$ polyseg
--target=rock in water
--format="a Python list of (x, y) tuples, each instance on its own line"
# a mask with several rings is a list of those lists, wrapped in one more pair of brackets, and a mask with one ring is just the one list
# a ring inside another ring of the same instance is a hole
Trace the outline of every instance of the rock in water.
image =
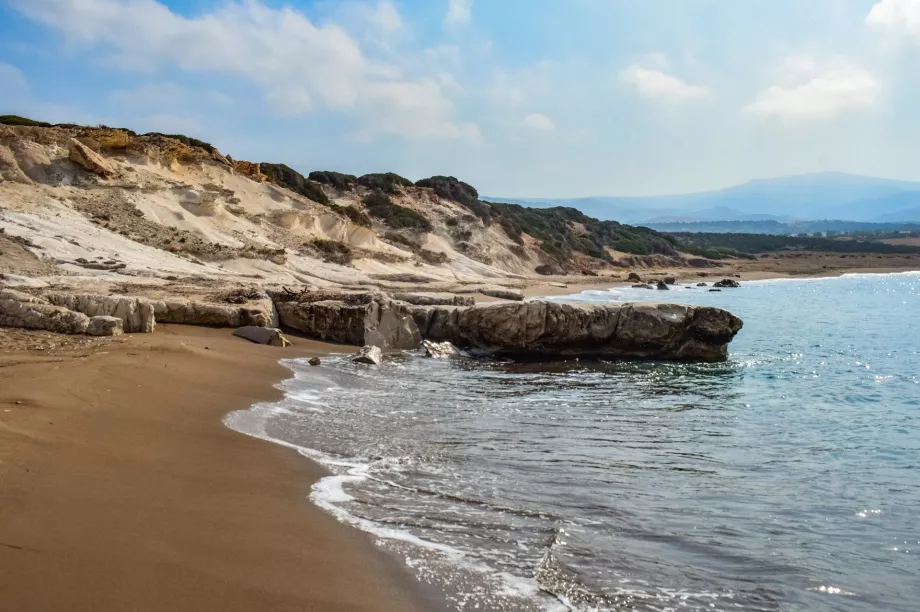
[(660, 290), (670, 290), (670, 288), (666, 282), (667, 281), (663, 281), (659, 280), (657, 284), (657, 289)]
[(713, 286), (719, 288), (738, 288), (741, 286), (739, 282), (732, 279), (724, 279), (715, 283)]
[(280, 347), (285, 347), (291, 344), (279, 329), (253, 326), (245, 326), (237, 329), (233, 332), (233, 335), (256, 343)]
[(375, 346), (364, 346), (358, 353), (353, 356), (352, 361), (358, 363), (373, 365), (379, 365), (382, 360), (382, 352), (380, 348)]
[(90, 318), (86, 334), (92, 336), (117, 336), (124, 334), (122, 319), (110, 316), (95, 316)]
[(590, 358), (609, 358), (624, 357), (656, 359), (718, 361), (727, 358), (727, 345), (742, 327), (742, 321), (727, 311), (718, 308), (657, 303), (598, 304), (530, 301), (522, 303), (496, 303), (458, 309), (453, 337), (443, 338), (458, 346), (481, 349), (496, 355), (532, 359), (583, 357)]
[(715, 288), (711, 288), (710, 287), (709, 292), (721, 292), (721, 289)]
[(426, 340), (422, 342), (427, 357), (434, 358), (446, 358), (460, 354), (458, 351), (450, 342), (433, 342)]
[(648, 284), (637, 284), (632, 286), (632, 288), (637, 289), (646, 289), (650, 290), (654, 289), (654, 287)]
[(697, 283), (696, 287), (704, 287), (708, 286), (707, 283), (703, 282), (699, 283)]
[(320, 366), (322, 362), (320, 358), (318, 357), (314, 357), (308, 360), (308, 362), (310, 366)]

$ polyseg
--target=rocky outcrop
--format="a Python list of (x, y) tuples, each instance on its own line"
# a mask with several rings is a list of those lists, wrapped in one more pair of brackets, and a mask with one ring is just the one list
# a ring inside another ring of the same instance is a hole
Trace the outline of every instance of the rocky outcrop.
[(0, 327), (7, 327), (44, 330), (66, 334), (82, 334), (86, 332), (91, 320), (86, 315), (61, 307), (53, 305), (39, 298), (15, 291), (7, 290), (0, 290)]
[(465, 308), (435, 307), (414, 307), (413, 314), (418, 326), (427, 339), (438, 342), (449, 341), (458, 346), (474, 348), (501, 356), (537, 359), (580, 357), (603, 358), (639, 358), (716, 361), (727, 357), (727, 345), (741, 328), (743, 322), (729, 312), (715, 308), (653, 303), (598, 304), (529, 301), (522, 303), (494, 303)]
[(280, 347), (285, 347), (291, 344), (279, 329), (274, 328), (251, 326), (245, 326), (236, 329), (233, 333), (234, 336), (240, 337), (255, 343)]
[(458, 355), (459, 351), (449, 342), (432, 342), (428, 340), (424, 340), (422, 344), (427, 357), (439, 359), (447, 358)]
[(268, 180), (268, 176), (261, 172), (261, 167), (259, 163), (255, 163), (244, 161), (233, 160), (232, 165), (233, 169), (237, 174), (258, 182), (264, 182)]
[(665, 282), (667, 281), (659, 280), (657, 283), (657, 289), (660, 290), (670, 290), (669, 284)]
[(475, 304), (475, 299), (471, 296), (466, 296), (449, 293), (437, 293), (426, 292), (422, 293), (398, 293), (393, 295), (394, 300), (405, 302), (413, 305), (432, 306), (439, 305), (462, 306), (471, 306)]
[(66, 294), (54, 293), (47, 296), (48, 301), (55, 305), (93, 317), (100, 316), (108, 316), (117, 318), (122, 320), (124, 333), (150, 333), (154, 331), (156, 323), (153, 304), (149, 299), (126, 296), (112, 296), (81, 294)]
[(526, 298), (523, 293), (519, 291), (498, 287), (487, 287), (479, 290), (481, 294), (499, 299), (513, 301), (522, 301)]
[(87, 170), (104, 178), (108, 178), (114, 175), (115, 172), (107, 161), (89, 147), (76, 139), (71, 139), (69, 146), (69, 158), (74, 162), (83, 167)]
[(96, 316), (90, 318), (88, 327), (85, 333), (91, 336), (118, 336), (124, 333), (122, 320), (116, 317), (106, 316)]
[(735, 280), (731, 279), (723, 279), (713, 284), (713, 286), (717, 288), (738, 288), (741, 286), (739, 282)]
[(379, 295), (369, 295), (365, 303), (359, 303), (327, 300), (315, 302), (280, 302), (276, 304), (282, 325), (294, 328), (307, 334), (324, 340), (354, 345), (373, 345), (381, 348), (406, 349), (418, 348), (422, 337), (410, 310), (410, 306)]
[(242, 305), (233, 305), (193, 301), (181, 298), (152, 301), (157, 322), (163, 323), (196, 325), (214, 327), (240, 327), (244, 326), (267, 327), (275, 325), (271, 300), (258, 300)]
[(376, 346), (363, 346), (359, 352), (352, 357), (353, 362), (371, 365), (379, 365), (382, 361), (382, 352), (380, 348)]

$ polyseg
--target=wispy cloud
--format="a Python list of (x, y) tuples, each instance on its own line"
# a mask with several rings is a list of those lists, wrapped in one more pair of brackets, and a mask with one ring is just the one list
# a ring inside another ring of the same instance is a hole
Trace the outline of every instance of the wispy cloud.
[(708, 97), (709, 93), (707, 88), (700, 86), (688, 84), (679, 78), (656, 68), (647, 68), (634, 63), (624, 70), (621, 74), (622, 81), (633, 88), (639, 94), (649, 98), (672, 101), (684, 101)]
[(543, 114), (538, 113), (534, 113), (525, 117), (523, 122), (525, 127), (534, 131), (551, 131), (555, 129), (555, 124), (550, 118)]
[(784, 119), (803, 120), (821, 120), (834, 118), (846, 111), (868, 108), (877, 104), (882, 86), (873, 74), (858, 68), (845, 68), (830, 71), (814, 77), (804, 83), (793, 86), (772, 86), (760, 92), (754, 101), (743, 109), (744, 114)]
[(873, 6), (866, 18), (866, 22), (870, 25), (900, 35), (906, 35), (920, 39), (920, 0), (882, 0)]
[(466, 26), (471, 20), (473, 0), (449, 0), (448, 7), (444, 20), (445, 26)]
[[(262, 91), (269, 107), (280, 115), (299, 115), (320, 107), (350, 112), (366, 120), (365, 133), (372, 133), (381, 125), (385, 133), (398, 136), (405, 132), (409, 137), (458, 138), (473, 132), (476, 126), (458, 123), (452, 118), (453, 105), (434, 79), (402, 77), (401, 67), (367, 56), (355, 39), (333, 22), (318, 27), (304, 14), (292, 8), (272, 8), (259, 0), (233, 1), (191, 18), (179, 15), (157, 0), (80, 0), (8, 0), (12, 6), (28, 17), (58, 29), (74, 44), (101, 50), (116, 65), (128, 70), (149, 72), (168, 67), (196, 73), (211, 73), (241, 77)], [(377, 25), (384, 30), (399, 26), (403, 23), (390, 2), (380, 2), (374, 13)], [(406, 113), (406, 98), (393, 92), (416, 92), (412, 114)]]

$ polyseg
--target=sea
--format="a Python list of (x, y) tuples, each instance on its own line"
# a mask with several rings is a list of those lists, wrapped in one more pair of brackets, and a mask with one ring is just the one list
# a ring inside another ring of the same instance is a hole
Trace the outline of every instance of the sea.
[(395, 355), (378, 368), (352, 364), (346, 355), (327, 357), (319, 368), (291, 359), (292, 378), (281, 384), (285, 398), (227, 416), (229, 427), (294, 448), (331, 472), (312, 488), (312, 501), (344, 522), (372, 534), (377, 543), (405, 563), (420, 580), (442, 589), (450, 605), (461, 611), (599, 610), (662, 611), (718, 610), (863, 612), (920, 610), (920, 273), (752, 281), (718, 293), (692, 283), (665, 292), (626, 288), (590, 291), (557, 299), (602, 303), (658, 300), (725, 307), (745, 322), (723, 364), (573, 360), (535, 364), (469, 358), (431, 359), (411, 352)]

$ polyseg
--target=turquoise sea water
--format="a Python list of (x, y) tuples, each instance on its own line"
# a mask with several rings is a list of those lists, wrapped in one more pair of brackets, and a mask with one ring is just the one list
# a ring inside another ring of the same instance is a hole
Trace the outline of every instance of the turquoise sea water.
[(378, 535), (382, 545), (402, 557), (422, 579), (443, 587), (458, 610), (739, 610), (863, 611), (920, 609), (920, 273), (854, 276), (835, 279), (762, 281), (717, 293), (694, 287), (662, 292), (629, 289), (590, 292), (566, 298), (593, 301), (657, 299), (725, 307), (744, 319), (744, 328), (730, 347), (730, 360), (721, 364), (567, 362), (533, 365), (470, 360), (428, 360), (408, 353), (374, 370), (334, 358), (318, 369), (293, 361), (294, 378), (284, 384), (286, 399), (229, 417), (231, 427), (295, 446), (335, 472), (314, 488), (313, 500), (342, 519)]

